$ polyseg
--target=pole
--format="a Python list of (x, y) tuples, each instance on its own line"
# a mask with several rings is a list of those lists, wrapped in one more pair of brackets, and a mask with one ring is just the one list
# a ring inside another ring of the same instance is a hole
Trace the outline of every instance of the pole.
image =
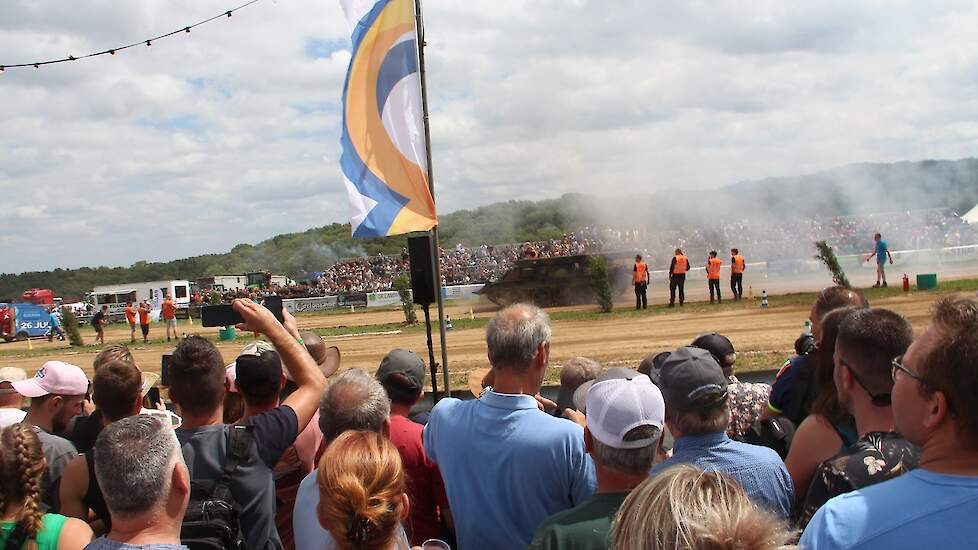
[(423, 306), (427, 339), (427, 344), (429, 355), (429, 362), (431, 374), (432, 398), (432, 404), (438, 401), (437, 379), (437, 369), (435, 361), (429, 310), (430, 306), (429, 304), (424, 304)]
[[(434, 184), (429, 121), (429, 114), (427, 100), (426, 75), (424, 60), (424, 48), (425, 44), (421, 0), (415, 0), (417, 37), (419, 64), (419, 69), (427, 166), (427, 178), (430, 193), (434, 202)], [(431, 252), (438, 313), (441, 356), (444, 380), (445, 393), (450, 396), (449, 369), (447, 356), (446, 333), (443, 298), (441, 290), (440, 265), (437, 225), (431, 231)]]

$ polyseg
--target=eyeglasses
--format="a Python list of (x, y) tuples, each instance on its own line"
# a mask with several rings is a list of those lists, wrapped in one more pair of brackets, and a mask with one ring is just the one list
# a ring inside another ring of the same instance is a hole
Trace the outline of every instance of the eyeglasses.
[(895, 383), (897, 370), (903, 373), (920, 383), (925, 383), (924, 378), (907, 369), (902, 363), (903, 359), (903, 354), (894, 358), (891, 362), (891, 377)]
[(873, 405), (879, 407), (891, 406), (891, 394), (888, 393), (875, 395), (859, 377), (853, 368), (852, 368), (847, 364), (843, 362), (842, 365), (846, 367), (862, 389), (870, 396)]

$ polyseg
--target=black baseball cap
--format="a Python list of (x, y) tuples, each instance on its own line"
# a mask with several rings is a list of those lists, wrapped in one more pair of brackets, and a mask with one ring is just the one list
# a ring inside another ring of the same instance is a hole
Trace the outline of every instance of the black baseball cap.
[(672, 352), (659, 368), (654, 370), (650, 377), (663, 393), (667, 408), (680, 411), (692, 411), (720, 401), (726, 396), (728, 381), (716, 359), (708, 350), (687, 345)]
[(259, 354), (244, 354), (237, 357), (235, 361), (235, 386), (245, 393), (273, 387), (277, 391), (281, 383), (283, 373), (281, 359), (278, 353), (274, 351), (264, 351)]
[(735, 349), (731, 341), (726, 337), (718, 333), (714, 332), (699, 335), (692, 341), (691, 346), (704, 349), (710, 352), (721, 366), (721, 367), (728, 368), (732, 366), (736, 360), (736, 354)]
[(405, 375), (396, 377), (398, 389), (418, 392), (424, 387), (425, 375), (425, 366), (421, 358), (412, 351), (396, 347), (383, 358), (375, 375), (376, 379), (385, 387), (393, 380), (389, 380), (393, 374), (400, 374)]

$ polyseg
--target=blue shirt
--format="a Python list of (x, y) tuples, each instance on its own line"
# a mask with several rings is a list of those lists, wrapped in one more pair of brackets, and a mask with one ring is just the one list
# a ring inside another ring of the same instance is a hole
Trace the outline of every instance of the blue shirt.
[(442, 399), (433, 409), (422, 436), (427, 457), (439, 464), (456, 527), (458, 547), (464, 549), (527, 548), (539, 523), (553, 514), (580, 504), (596, 491), (596, 481), (593, 463), (584, 448), (583, 429), (575, 423), (549, 415), (539, 410), (533, 396), (496, 393), (487, 388), (480, 400), (464, 401), (450, 398)]
[(793, 484), (783, 462), (776, 452), (769, 448), (731, 440), (724, 432), (679, 437), (675, 443), (673, 456), (653, 468), (651, 472), (653, 475), (673, 465), (683, 463), (691, 463), (706, 470), (718, 471), (729, 475), (738, 481), (752, 501), (783, 518), (787, 518), (791, 510), (793, 499)]
[(886, 241), (882, 240), (877, 241), (875, 247), (876, 258), (877, 262), (881, 264), (885, 262), (886, 258), (887, 250), (887, 246)]
[(864, 550), (906, 548), (927, 548), (944, 549), (973, 548), (978, 540), (978, 477), (940, 474), (917, 469), (894, 479), (830, 499), (814, 516), (802, 535), (801, 544), (806, 550), (857, 548)]

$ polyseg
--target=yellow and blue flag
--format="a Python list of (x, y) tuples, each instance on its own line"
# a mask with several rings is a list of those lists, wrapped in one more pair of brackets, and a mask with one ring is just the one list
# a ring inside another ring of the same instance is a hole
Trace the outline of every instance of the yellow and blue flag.
[(414, 0), (341, 0), (341, 4), (352, 27), (352, 55), (343, 94), (343, 124), (341, 166), (350, 201), (352, 233), (357, 237), (378, 237), (432, 229), (437, 223), (434, 203), (427, 181), (427, 157), (423, 116)]

